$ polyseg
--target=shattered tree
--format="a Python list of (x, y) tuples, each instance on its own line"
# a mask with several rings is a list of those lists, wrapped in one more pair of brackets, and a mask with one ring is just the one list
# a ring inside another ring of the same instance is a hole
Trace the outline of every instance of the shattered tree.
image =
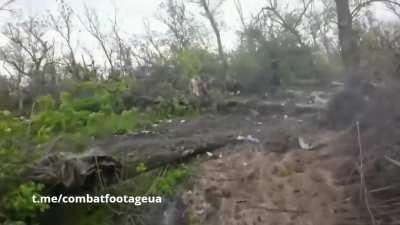
[(358, 68), (360, 60), (359, 37), (357, 33), (353, 28), (353, 18), (350, 9), (349, 0), (335, 0), (337, 9), (337, 15), (339, 36), (339, 40), (340, 48), (344, 66), (347, 73), (350, 73)]

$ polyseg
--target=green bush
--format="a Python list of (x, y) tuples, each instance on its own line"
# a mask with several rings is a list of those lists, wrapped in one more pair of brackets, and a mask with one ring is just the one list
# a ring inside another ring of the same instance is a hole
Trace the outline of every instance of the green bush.
[(25, 118), (21, 117), (15, 117), (8, 111), (0, 111), (0, 177), (0, 197), (1, 199), (2, 188), (6, 189), (13, 184), (13, 180), (17, 177), (22, 168), (23, 161), (21, 151), (24, 143), (29, 142), (26, 131), (28, 126), (28, 122)]
[(43, 212), (49, 208), (49, 205), (45, 204), (38, 203), (34, 203), (32, 197), (33, 195), (39, 196), (42, 191), (44, 187), (43, 185), (32, 183), (27, 183), (19, 185), (17, 189), (7, 194), (3, 202), (4, 207), (8, 215), (10, 220), (15, 221), (21, 221), (30, 220), (36, 217), (37, 213)]
[(155, 193), (167, 194), (167, 195), (172, 193), (178, 185), (179, 185), (183, 182), (189, 177), (190, 173), (187, 167), (182, 166), (180, 167), (179, 167), (168, 170), (166, 174), (156, 180), (155, 183), (150, 190), (150, 192)]
[(55, 108), (55, 102), (53, 98), (49, 95), (40, 97), (36, 100), (37, 108), (41, 111), (54, 110)]
[(199, 76), (200, 72), (201, 71), (203, 66), (202, 63), (197, 55), (195, 51), (192, 51), (188, 49), (185, 49), (179, 53), (177, 57), (178, 65), (182, 71), (184, 75), (189, 76), (187, 77), (192, 78), (198, 76)]
[[(101, 84), (92, 82), (87, 82), (74, 87), (67, 91), (60, 93), (59, 98), (54, 98), (50, 96), (42, 96), (35, 101), (34, 113), (29, 119), (14, 116), (10, 111), (0, 111), (0, 215), (5, 215), (10, 223), (32, 219), (39, 213), (48, 208), (46, 205), (40, 205), (32, 204), (31, 199), (32, 195), (42, 192), (43, 186), (31, 183), (25, 184), (21, 177), (27, 166), (40, 159), (44, 149), (50, 144), (55, 151), (66, 151), (79, 152), (86, 149), (91, 138), (99, 138), (112, 135), (119, 135), (133, 132), (156, 121), (172, 117), (192, 115), (196, 112), (194, 107), (185, 101), (183, 97), (175, 97), (176, 90), (172, 88), (174, 98), (169, 101), (164, 101), (141, 112), (135, 109), (125, 109), (120, 99), (121, 94), (126, 90), (127, 84), (123, 82), (105, 83)], [(185, 175), (176, 170), (160, 183), (158, 189), (163, 192), (167, 192)], [(137, 169), (145, 171), (145, 167)], [(27, 151), (30, 154), (22, 154)]]
[(139, 112), (133, 111), (124, 111), (120, 114), (114, 114), (107, 115), (102, 113), (90, 114), (89, 116), (90, 118), (86, 127), (82, 131), (90, 136), (99, 137), (103, 137), (107, 135), (119, 135), (129, 133), (134, 131), (139, 128), (143, 127), (146, 124), (150, 123), (150, 120), (143, 114)]
[(248, 39), (242, 42), (237, 51), (232, 54), (231, 63), (230, 74), (243, 85), (244, 90), (250, 92), (262, 93), (269, 90), (274, 84), (273, 76), (278, 76), (283, 85), (290, 84), (294, 81), (301, 79), (317, 78), (325, 73), (330, 69), (324, 61), (320, 59), (319, 55), (313, 53), (317, 50), (310, 47), (303, 46), (299, 46), (296, 41), (291, 35), (283, 34), (278, 38), (268, 39), (261, 35), (246, 33)]

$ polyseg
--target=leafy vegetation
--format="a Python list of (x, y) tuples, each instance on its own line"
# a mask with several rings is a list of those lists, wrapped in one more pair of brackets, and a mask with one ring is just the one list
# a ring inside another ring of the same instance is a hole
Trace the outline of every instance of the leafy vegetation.
[(27, 183), (19, 185), (17, 189), (7, 194), (3, 202), (5, 210), (8, 212), (9, 218), (10, 220), (19, 221), (31, 220), (35, 217), (38, 212), (43, 212), (49, 208), (49, 205), (41, 203), (34, 203), (32, 200), (32, 196), (39, 196), (44, 187), (43, 185), (38, 184), (32, 183)]
[(152, 193), (166, 194), (167, 195), (172, 194), (176, 187), (186, 180), (190, 174), (190, 173), (189, 169), (183, 166), (181, 166), (169, 170), (162, 176), (155, 180), (155, 182), (149, 191)]
[[(15, 22), (8, 22), (0, 32), (6, 41), (0, 48), (0, 60), (4, 69), (0, 70), (0, 118), (0, 222), (35, 224), (35, 215), (47, 209), (47, 205), (32, 205), (27, 196), (45, 191), (42, 185), (24, 182), (24, 172), (48, 150), (59, 151), (80, 152), (86, 150), (90, 140), (132, 133), (157, 121), (178, 117), (195, 116), (218, 101), (223, 101), (234, 92), (249, 95), (259, 95), (275, 91), (311, 78), (321, 81), (328, 75), (337, 75), (351, 66), (368, 65), (378, 68), (382, 73), (399, 74), (399, 42), (398, 23), (379, 22), (367, 8), (372, 1), (322, 1), (314, 8), (314, 1), (302, 1), (303, 4), (288, 4), (288, 8), (284, 6), (285, 1), (266, 1), (251, 18), (245, 18), (239, 0), (235, 2), (243, 28), (238, 31), (240, 43), (230, 52), (224, 51), (221, 29), (222, 1), (192, 1), (193, 5), (189, 8), (186, 1), (166, 0), (161, 1), (159, 19), (166, 27), (164, 34), (155, 34), (148, 24), (143, 38), (136, 36), (127, 38), (127, 31), (121, 31), (117, 19), (110, 24), (104, 23), (96, 12), (88, 8), (79, 16), (65, 1), (60, 0), (56, 11), (49, 12), (45, 17), (17, 17)], [(142, 162), (136, 169), (143, 184), (135, 186), (134, 194), (151, 192), (168, 195), (191, 174), (186, 167), (172, 168), (161, 176), (149, 170)], [(84, 43), (77, 47), (83, 29), (99, 49), (87, 49)], [(101, 211), (97, 211), (81, 224), (92, 224), (110, 216), (101, 216)], [(389, 9), (400, 18), (398, 7), (390, 1), (385, 1)], [(199, 12), (209, 23), (208, 27), (194, 15)], [(281, 176), (289, 176), (293, 172), (289, 167), (281, 171)], [(0, 13), (9, 12), (1, 8), (7, 6), (14, 1), (8, 1), (0, 6)], [(344, 32), (355, 35), (341, 35), (335, 40), (333, 36)], [(210, 30), (215, 35), (216, 44), (209, 37)], [(100, 51), (105, 57), (94, 57)], [(341, 18), (349, 14), (353, 18)], [(339, 13), (340, 9), (349, 11)]]
[[(57, 151), (81, 151), (87, 148), (88, 141), (92, 138), (99, 138), (111, 135), (120, 135), (130, 133), (160, 120), (175, 117), (194, 115), (194, 108), (181, 102), (169, 101), (162, 101), (146, 111), (126, 107), (121, 100), (120, 96), (127, 90), (127, 86), (122, 82), (108, 83), (87, 82), (75, 85), (72, 89), (62, 92), (58, 98), (48, 95), (38, 98), (33, 105), (32, 115), (28, 118), (15, 116), (9, 110), (0, 112), (0, 152), (0, 183), (5, 184), (0, 190), (0, 201), (4, 203), (4, 208), (0, 210), (5, 212), (7, 218), (11, 221), (30, 221), (35, 219), (35, 215), (48, 209), (48, 205), (32, 204), (32, 195), (40, 193), (44, 188), (41, 184), (26, 183), (16, 178), (21, 176), (29, 165), (41, 157), (44, 147), (56, 139), (56, 147), (69, 145), (69, 149), (61, 148)], [(178, 181), (172, 180), (171, 183), (166, 183), (161, 187), (166, 190)], [(137, 166), (138, 172), (146, 172), (145, 164)], [(31, 143), (28, 145), (23, 143)], [(25, 152), (29, 152), (28, 156)]]

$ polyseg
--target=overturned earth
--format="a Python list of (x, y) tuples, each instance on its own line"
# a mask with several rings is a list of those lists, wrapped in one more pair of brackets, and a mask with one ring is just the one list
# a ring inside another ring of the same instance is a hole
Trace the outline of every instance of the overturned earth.
[[(143, 224), (161, 225), (194, 224), (218, 225), (223, 224), (355, 224), (368, 224), (371, 219), (366, 209), (365, 199), (359, 197), (360, 181), (358, 167), (359, 148), (354, 127), (354, 121), (376, 121), (367, 118), (376, 113), (370, 108), (371, 102), (376, 102), (375, 93), (380, 93), (381, 88), (375, 85), (371, 90), (345, 92), (343, 85), (333, 85), (328, 88), (302, 87), (297, 90), (289, 90), (272, 97), (234, 96), (219, 104), (217, 112), (205, 114), (195, 118), (162, 121), (134, 134), (111, 137), (93, 142), (89, 153), (78, 156), (61, 157), (52, 155), (45, 158), (34, 171), (34, 179), (49, 184), (62, 186), (67, 189), (72, 188), (92, 189), (99, 184), (116, 188), (120, 185), (125, 185), (140, 174), (136, 168), (143, 162), (147, 171), (183, 164), (190, 165), (195, 172), (181, 188), (161, 206), (150, 207), (147, 213), (141, 214)], [(347, 111), (338, 103), (341, 99), (350, 97), (367, 113)], [(379, 209), (372, 208), (377, 224), (396, 224), (386, 216), (380, 216)], [(129, 210), (124, 213), (113, 212), (121, 223), (130, 223), (132, 216)], [(361, 123), (362, 135), (372, 140), (375, 124), (367, 124), (370, 130)], [(366, 162), (368, 170), (376, 162), (371, 160)], [(371, 201), (379, 201), (378, 197), (371, 196)], [(55, 175), (53, 171), (68, 171)], [(369, 140), (364, 141), (374, 146)], [(343, 93), (334, 98), (338, 92)], [(61, 170), (55, 166), (62, 166)]]

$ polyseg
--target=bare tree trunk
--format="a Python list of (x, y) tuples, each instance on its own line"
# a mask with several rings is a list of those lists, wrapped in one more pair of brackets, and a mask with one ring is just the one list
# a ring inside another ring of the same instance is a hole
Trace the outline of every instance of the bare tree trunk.
[(20, 72), (18, 72), (17, 77), (18, 75), (16, 87), (17, 94), (18, 108), (18, 112), (21, 113), (23, 112), (24, 104), (24, 97), (22, 91), (21, 83), (23, 74)]
[(17, 100), (18, 98), (18, 112), (21, 113), (23, 112), (24, 106), (24, 98), (22, 92), (23, 91), (19, 89), (17, 95), (18, 95)]
[(359, 38), (357, 32), (353, 28), (352, 24), (353, 20), (351, 13), (349, 4), (349, 0), (335, 0), (337, 9), (338, 26), (339, 34), (339, 41), (341, 52), (342, 58), (346, 72), (346, 73), (350, 73), (358, 68), (360, 64), (360, 59)]
[(219, 57), (223, 65), (225, 76), (227, 75), (228, 65), (223, 48), (220, 31), (217, 23), (215, 19), (214, 15), (211, 11), (209, 7), (209, 2), (208, 4), (207, 0), (201, 0), (200, 2), (205, 12), (205, 15), (209, 21), (215, 34), (217, 41)]

